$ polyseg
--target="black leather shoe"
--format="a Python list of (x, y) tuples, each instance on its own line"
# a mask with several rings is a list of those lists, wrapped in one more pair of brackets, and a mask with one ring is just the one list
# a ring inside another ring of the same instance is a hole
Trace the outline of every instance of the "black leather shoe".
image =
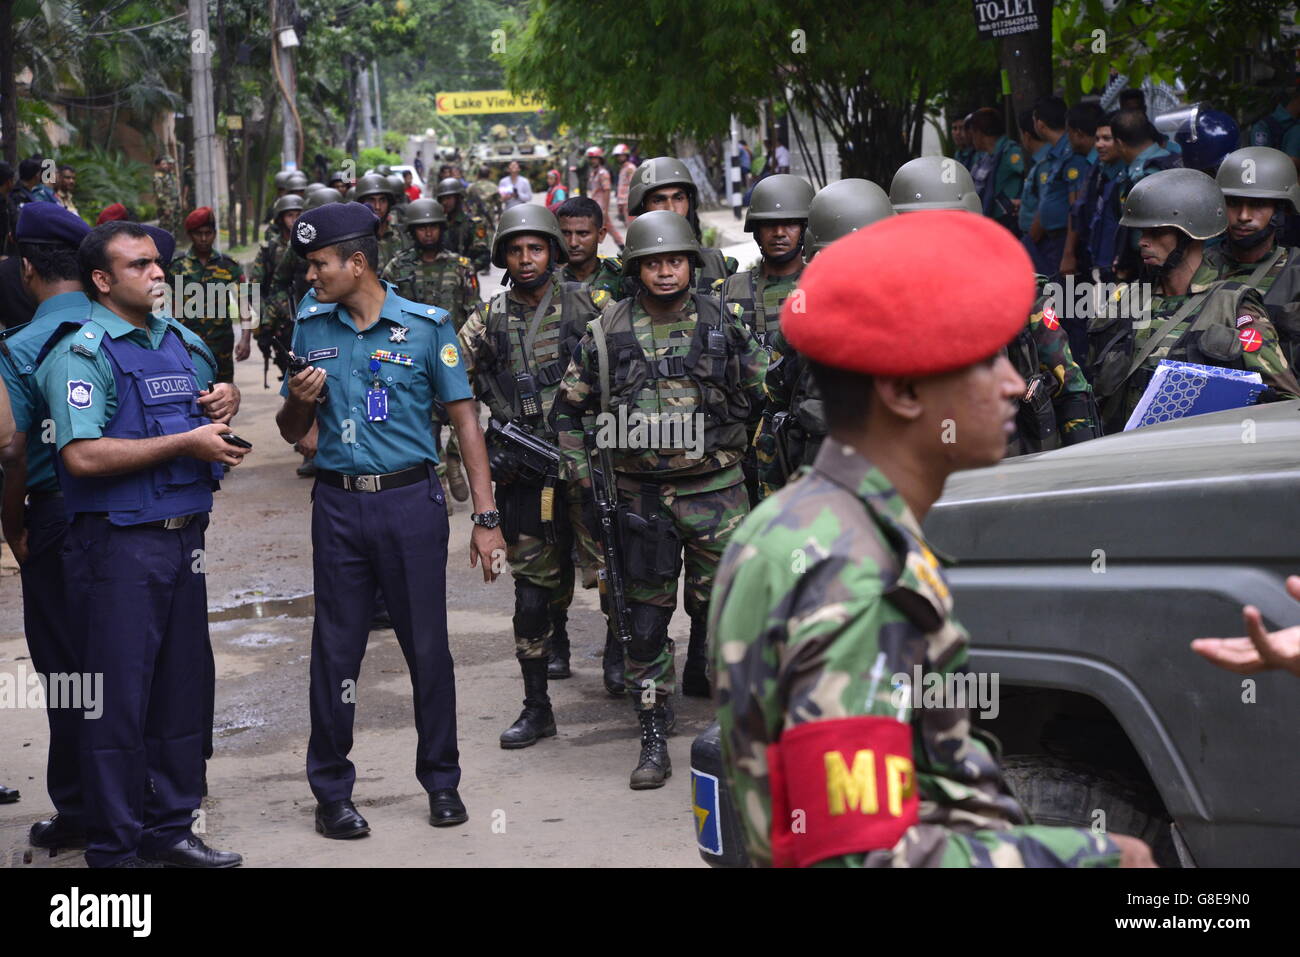
[(18, 802), (20, 799), (20, 792), (16, 789), (12, 789), (0, 784), (0, 804), (9, 804)]
[(84, 848), (87, 842), (85, 833), (80, 824), (74, 823), (56, 814), (53, 818), (35, 823), (29, 831), (29, 841), (32, 846), (47, 849), (74, 848)]
[(198, 837), (191, 834), (168, 849), (140, 855), (144, 861), (170, 867), (214, 869), (232, 868), (242, 864), (242, 856), (236, 853), (216, 850), (209, 847)]
[(430, 825), (437, 827), (451, 826), (466, 822), (468, 818), (467, 811), (456, 790), (449, 788), (432, 791), (429, 796), (430, 810)]
[(317, 805), (315, 813), (315, 822), (316, 830), (325, 837), (333, 839), (349, 839), (369, 834), (369, 826), (350, 800), (341, 800)]

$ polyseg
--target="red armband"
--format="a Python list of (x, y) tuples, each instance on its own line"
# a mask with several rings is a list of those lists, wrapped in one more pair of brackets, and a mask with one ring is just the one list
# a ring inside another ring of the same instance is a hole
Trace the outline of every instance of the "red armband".
[(918, 797), (914, 773), (911, 726), (891, 718), (872, 715), (805, 723), (783, 733), (779, 741), (766, 749), (771, 794), (772, 866), (806, 866), (836, 856), (893, 847), (908, 828), (918, 822)]

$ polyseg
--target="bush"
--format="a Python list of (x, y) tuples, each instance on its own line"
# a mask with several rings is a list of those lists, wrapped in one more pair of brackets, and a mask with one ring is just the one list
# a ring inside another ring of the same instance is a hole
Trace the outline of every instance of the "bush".
[(145, 206), (152, 207), (155, 201), (152, 192), (151, 167), (127, 158), (120, 153), (95, 146), (82, 148), (66, 146), (59, 149), (56, 159), (60, 165), (69, 164), (76, 170), (77, 184), (73, 200), (83, 218), (93, 224), (101, 211), (108, 206), (119, 202), (126, 205), (139, 219)]
[(371, 147), (360, 150), (358, 174), (362, 174), (381, 165), (393, 165), (400, 164), (401, 160), (399, 155), (379, 148)]

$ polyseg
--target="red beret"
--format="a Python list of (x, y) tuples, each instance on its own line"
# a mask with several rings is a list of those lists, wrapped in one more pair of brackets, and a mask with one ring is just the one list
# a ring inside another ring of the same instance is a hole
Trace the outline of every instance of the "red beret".
[(207, 226), (215, 226), (215, 223), (212, 208), (204, 206), (196, 209), (186, 217), (183, 223), (184, 228), (187, 232), (191, 232)]
[(785, 301), (779, 325), (784, 336), (799, 353), (826, 365), (872, 376), (929, 376), (957, 370), (994, 355), (1025, 325), (1036, 291), (1034, 270), (1026, 251), (1007, 229), (986, 218), (967, 211), (922, 211), (883, 219), (835, 242), (819, 253), (803, 273), (796, 292)]
[(101, 225), (108, 222), (124, 220), (128, 219), (128, 210), (122, 203), (114, 203), (103, 210), (100, 214), (95, 225)]

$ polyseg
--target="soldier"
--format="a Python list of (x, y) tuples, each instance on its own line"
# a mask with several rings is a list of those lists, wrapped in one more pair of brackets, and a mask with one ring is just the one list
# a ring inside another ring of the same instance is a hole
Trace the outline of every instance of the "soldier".
[[(391, 260), (381, 273), (381, 279), (395, 284), (399, 295), (412, 301), (438, 306), (449, 311), (455, 332), (459, 332), (480, 302), (477, 276), (469, 260), (447, 250), (441, 241), (447, 217), (436, 199), (422, 198), (410, 203), (403, 218), (411, 244)], [(469, 491), (463, 472), (458, 445), (453, 434), (440, 467), (454, 499), (461, 502), (468, 501)], [(437, 449), (442, 453), (441, 426), (450, 424), (440, 403), (436, 408), (438, 422)], [(452, 515), (453, 509), (448, 501), (448, 513)]]
[[(274, 179), (277, 200), (288, 194), (299, 195), (305, 200), (309, 199), (309, 194), (322, 185), (309, 183), (306, 176), (300, 169), (284, 169), (277, 173)], [(263, 242), (270, 242), (278, 233), (278, 228), (274, 222), (275, 217), (274, 204), (265, 218), (265, 225), (262, 238)]]
[[(493, 264), (506, 270), (511, 285), (480, 305), (461, 333), (462, 349), (476, 397), (487, 404), (495, 424), (513, 423), (546, 442), (555, 442), (554, 430), (545, 417), (577, 341), (609, 296), (560, 279), (557, 267), (566, 260), (565, 243), (553, 213), (528, 203), (505, 211), (493, 242)], [(547, 679), (570, 676), (567, 616), (575, 581), (574, 550), (590, 587), (599, 563), (593, 540), (584, 525), (580, 489), (554, 475), (525, 472), (517, 453), (494, 426), (488, 433), (489, 454), (515, 591), (515, 650), (525, 688), (524, 711), (499, 738), (503, 749), (524, 748), (556, 733)]]
[(1218, 279), (1218, 267), (1204, 261), (1205, 241), (1223, 232), (1227, 225), (1223, 195), (1213, 179), (1196, 170), (1172, 169), (1147, 175), (1129, 194), (1120, 224), (1138, 233), (1143, 270), (1157, 285), (1146, 316), (1134, 317), (1133, 302), (1140, 302), (1140, 288), (1135, 283), (1117, 293), (1117, 302), (1130, 308), (1110, 308), (1089, 323), (1091, 376), (1101, 408), (1103, 429), (1108, 433), (1123, 430), (1162, 358), (1259, 372), (1264, 382), (1288, 397), (1300, 396), (1300, 389), (1283, 354), (1274, 327), (1257, 292), (1245, 283)]
[(495, 230), (502, 210), (502, 198), (496, 184), (491, 177), (491, 169), (485, 165), (480, 165), (477, 170), (477, 179), (468, 187), (466, 200), (470, 213), (483, 218), (490, 230)]
[(327, 186), (344, 194), (351, 184), (347, 173), (342, 170), (337, 170), (330, 174)]
[[(214, 249), (217, 231), (211, 207), (199, 207), (184, 220), (184, 227), (193, 243), (186, 255), (172, 262), (168, 270), (169, 279), (181, 281), (181, 293), (173, 307), (177, 313), (184, 312), (182, 322), (202, 338), (217, 360), (217, 382), (233, 382), (233, 362), (245, 360), (250, 353), (253, 318), (248, 308), (247, 295), (241, 295), (245, 278), (242, 266), (231, 257)], [(237, 345), (231, 321), (237, 316), (242, 327)], [(192, 283), (202, 287), (201, 298)]]
[(286, 194), (278, 199), (273, 208), (272, 225), (276, 227), (276, 233), (260, 247), (250, 274), (250, 280), (259, 290), (262, 311), (256, 339), (263, 356), (276, 364), (282, 381), (287, 370), (287, 356), (283, 349), (274, 349), (273, 340), (286, 348), (292, 336), (292, 315), (287, 302), (279, 301), (273, 288), (273, 283), (280, 261), (289, 252), (291, 231), (304, 206), (302, 197), (295, 194)]
[[(743, 273), (738, 273), (718, 282), (724, 307), (734, 302), (742, 307), (742, 320), (764, 347), (769, 348), (779, 329), (779, 314), (785, 300), (794, 290), (804, 266), (802, 256), (810, 206), (814, 196), (814, 189), (802, 178), (788, 174), (776, 174), (762, 180), (754, 187), (744, 226), (745, 231), (753, 233), (761, 254), (759, 262)], [(743, 462), (746, 486), (751, 508), (760, 500), (756, 447), (750, 444)], [(746, 431), (753, 436), (763, 412), (761, 403), (753, 412)]]
[(693, 225), (673, 211), (644, 212), (629, 228), (624, 271), (636, 280), (636, 296), (611, 305), (583, 339), (557, 393), (552, 417), (566, 461), (568, 477), (589, 485), (585, 459), (583, 415), (599, 412), (600, 439), (611, 450), (616, 483), (629, 513), (623, 547), (632, 637), (626, 648), (625, 682), (641, 725), (641, 754), (629, 781), (632, 789), (660, 788), (671, 771), (666, 739), (671, 723), (667, 706), (675, 687), (673, 643), (668, 636), (685, 551), (684, 604), (692, 622), (685, 674), (698, 692), (707, 689), (706, 625), (713, 574), (727, 539), (749, 510), (740, 465), (747, 442), (745, 424), (761, 401), (766, 354), (742, 322), (738, 305), (723, 313), (716, 297), (701, 293), (694, 272), (704, 266)]
[(1286, 214), (1300, 215), (1300, 189), (1294, 164), (1286, 153), (1269, 147), (1252, 146), (1230, 153), (1219, 167), (1216, 180), (1224, 195), (1229, 224), (1224, 243), (1206, 251), (1206, 262), (1220, 266), (1219, 278), (1244, 282), (1258, 291), (1280, 335), (1293, 369), (1300, 350), (1300, 248), (1280, 246), (1277, 233)]
[(1019, 231), (1015, 201), (1020, 197), (1025, 175), (1025, 149), (1006, 135), (1004, 119), (999, 111), (986, 107), (972, 113), (970, 121), (972, 143), (984, 156), (971, 173), (981, 200), (983, 214), (994, 219), (1014, 233)]
[[(1127, 208), (1127, 197), (1133, 188), (1147, 176), (1159, 171), (1180, 167), (1181, 160), (1154, 140), (1155, 131), (1143, 109), (1122, 109), (1113, 115), (1111, 125), (1117, 152), (1124, 165), (1120, 173), (1116, 201), (1121, 212)], [(1124, 279), (1132, 279), (1141, 267), (1141, 256), (1138, 250), (1138, 235), (1134, 230), (1121, 228), (1117, 237), (1115, 269), (1121, 273)]]
[(578, 282), (594, 290), (602, 290), (615, 300), (625, 297), (622, 260), (617, 257), (600, 257), (597, 251), (606, 234), (605, 219), (599, 206), (588, 197), (577, 196), (564, 201), (554, 212), (564, 239), (567, 258), (561, 277), (567, 281)]
[[(952, 597), (937, 558), (925, 542), (920, 527), (952, 471), (997, 463), (1011, 426), (1012, 402), (1025, 386), (1000, 351), (1021, 326), (1033, 296), (1032, 264), (1012, 235), (983, 217), (936, 211), (887, 219), (858, 232), (821, 254), (804, 275), (805, 309), (784, 308), (782, 331), (808, 359), (824, 396), (831, 430), (809, 474), (763, 503), (733, 537), (720, 568), (710, 620), (724, 767), (750, 858), (758, 866), (1098, 866), (1151, 862), (1150, 850), (1137, 838), (1033, 825), (1010, 792), (992, 751), (973, 731), (965, 699), (918, 707), (916, 673), (940, 686), (968, 675), (967, 636), (952, 616)], [(903, 342), (896, 333), (913, 321), (918, 302), (944, 303), (926, 317), (931, 335)], [(947, 254), (929, 270), (915, 266), (932, 258), (938, 236)], [(944, 441), (950, 424), (960, 439)]]
[(357, 183), (355, 201), (368, 206), (380, 221), (378, 236), (381, 271), (405, 246), (404, 239), (399, 230), (393, 227), (390, 215), (393, 209), (395, 198), (392, 185), (386, 177), (376, 173), (363, 176)]
[(638, 216), (651, 210), (670, 210), (685, 218), (695, 234), (701, 265), (695, 277), (700, 292), (709, 293), (717, 281), (735, 273), (738, 267), (737, 259), (724, 256), (720, 249), (700, 245), (702, 238), (698, 215), (698, 190), (686, 165), (675, 157), (663, 156), (645, 160), (633, 174), (628, 196), (628, 206), (631, 216)]
[(438, 182), (435, 194), (447, 217), (443, 244), (451, 251), (469, 259), (478, 272), (486, 272), (490, 265), (491, 255), (488, 245), (488, 224), (483, 217), (470, 213), (465, 207), (464, 197), (466, 190), (461, 181), (453, 177), (446, 177)]
[(179, 186), (172, 159), (168, 156), (161, 156), (156, 159), (153, 177), (153, 186), (157, 207), (159, 226), (175, 235), (180, 228), (180, 209)]
[[(754, 443), (758, 472), (760, 499), (769, 496), (786, 483), (802, 466), (811, 465), (827, 432), (824, 404), (806, 363), (778, 329), (769, 342), (770, 356), (764, 382), (767, 402)], [(817, 193), (809, 205), (808, 223), (803, 246), (803, 260), (806, 264), (831, 243), (871, 223), (895, 214), (889, 198), (877, 184), (862, 179), (850, 178), (831, 183)]]
[(448, 527), (443, 491), (432, 470), (438, 459), (429, 425), (435, 400), (445, 402), (464, 450), (476, 508), (469, 564), (481, 563), (485, 582), (496, 579), (495, 556), (503, 549), (482, 436), (455, 337), (444, 310), (407, 301), (377, 278), (377, 218), (363, 204), (329, 204), (304, 212), (293, 233), (294, 249), (307, 260), (313, 292), (299, 305), (293, 350), (313, 363), (283, 384), (277, 424), (286, 442), (300, 441), (315, 420), (319, 423), (320, 464), (313, 495), (313, 568), (316, 603), (311, 656), (310, 732), (306, 771), (316, 801), (316, 830), (328, 839), (354, 839), (370, 831), (352, 801), (356, 767), (350, 762), (355, 696), (339, 690), (355, 685), (365, 651), (375, 589), (382, 591), (411, 677), (417, 740), (416, 777), (429, 796), (429, 823), (436, 828), (464, 823), (469, 815), (459, 795), (454, 668), (448, 645), (445, 598)]

